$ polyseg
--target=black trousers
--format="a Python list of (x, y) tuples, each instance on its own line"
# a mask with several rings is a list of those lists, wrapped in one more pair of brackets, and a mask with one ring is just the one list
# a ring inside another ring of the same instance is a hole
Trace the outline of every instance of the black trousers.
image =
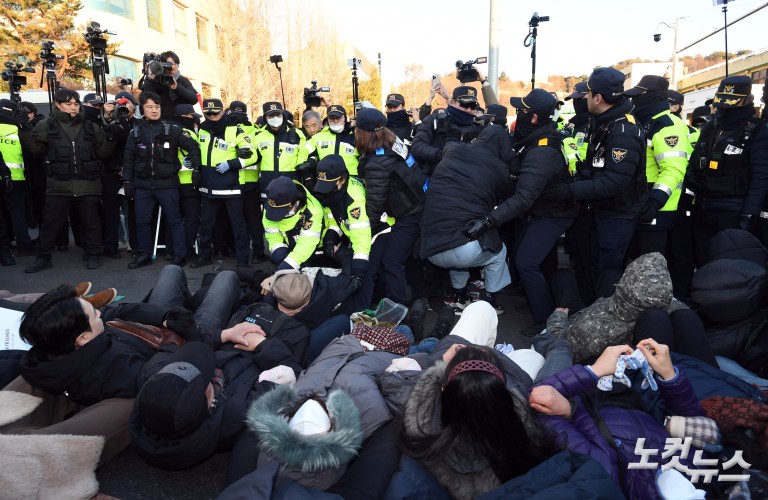
[(702, 322), (694, 310), (686, 309), (680, 309), (669, 314), (665, 311), (657, 308), (645, 309), (636, 322), (633, 337), (634, 345), (648, 338), (653, 338), (656, 342), (667, 345), (671, 351), (693, 357), (703, 361), (717, 368), (719, 367), (708, 341)]
[[(180, 209), (183, 220), (184, 228), (184, 238), (188, 256), (194, 255), (195, 251), (195, 243), (197, 240), (201, 219), (201, 196), (195, 190), (196, 195), (189, 195), (185, 196), (184, 186), (181, 188)], [(165, 238), (166, 250), (166, 255), (174, 255), (173, 241), (170, 229), (166, 224)]]
[(202, 202), (199, 257), (207, 259), (211, 258), (213, 234), (220, 208), (225, 208), (235, 237), (235, 246), (238, 264), (249, 263), (249, 239), (243, 213), (243, 197), (219, 198), (210, 198), (203, 196)]
[(248, 232), (251, 240), (251, 247), (254, 255), (264, 255), (265, 251), (264, 242), (264, 232), (262, 220), (261, 194), (257, 183), (249, 183), (248, 186), (255, 184), (257, 189), (249, 190), (244, 191), (244, 214)]
[(9, 194), (4, 191), (5, 188), (0, 188), (0, 199), (7, 210), (9, 218), (9, 225), (16, 239), (17, 247), (22, 248), (31, 248), (32, 243), (28, 233), (26, 214), (26, 181), (13, 181), (12, 191)]
[(101, 217), (102, 225), (102, 231), (104, 251), (108, 253), (115, 253), (118, 249), (118, 238), (120, 222), (120, 211), (121, 201), (118, 192), (122, 186), (120, 179), (114, 174), (102, 175)]
[(52, 249), (56, 242), (57, 235), (61, 228), (65, 226), (71, 208), (75, 208), (78, 213), (82, 231), (81, 236), (83, 245), (86, 255), (101, 255), (103, 250), (101, 224), (99, 217), (99, 208), (100, 200), (98, 195), (90, 195), (78, 197), (47, 195), (43, 218), (43, 223), (40, 229), (38, 244), (38, 255), (50, 259)]

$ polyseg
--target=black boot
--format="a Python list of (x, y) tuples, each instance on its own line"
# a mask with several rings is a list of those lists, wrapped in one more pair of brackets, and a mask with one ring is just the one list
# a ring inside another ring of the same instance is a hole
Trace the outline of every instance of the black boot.
[(38, 256), (32, 264), (24, 270), (27, 273), (35, 273), (52, 267), (51, 259), (42, 256)]
[(450, 333), (454, 325), (455, 317), (454, 309), (452, 306), (445, 304), (440, 310), (432, 332), (430, 336), (438, 339), (442, 339)]
[(418, 299), (413, 302), (410, 308), (407, 316), (403, 322), (406, 325), (411, 329), (414, 339), (414, 345), (423, 339), (423, 325), (426, 314), (427, 306), (425, 299)]
[(133, 261), (127, 265), (129, 269), (135, 269), (147, 266), (152, 264), (152, 256), (148, 254), (137, 254)]
[(9, 247), (5, 246), (0, 246), (0, 264), (3, 266), (11, 266), (16, 264), (16, 261), (12, 255), (11, 255)]

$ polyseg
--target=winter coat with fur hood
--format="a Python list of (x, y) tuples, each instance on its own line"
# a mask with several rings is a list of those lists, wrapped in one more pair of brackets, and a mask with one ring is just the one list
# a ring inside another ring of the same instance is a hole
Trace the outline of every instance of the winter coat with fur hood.
[(585, 363), (597, 358), (607, 346), (631, 343), (636, 320), (642, 312), (650, 308), (659, 308), (670, 313), (687, 306), (673, 298), (671, 278), (667, 269), (666, 260), (660, 253), (655, 252), (640, 256), (627, 267), (612, 296), (607, 298), (600, 298), (592, 304), (569, 317), (563, 312), (555, 311), (547, 321), (547, 331), (555, 336), (569, 341), (573, 348), (573, 363)]

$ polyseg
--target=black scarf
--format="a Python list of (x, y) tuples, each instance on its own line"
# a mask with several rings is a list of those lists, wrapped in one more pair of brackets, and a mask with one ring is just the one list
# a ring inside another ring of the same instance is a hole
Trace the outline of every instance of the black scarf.
[(448, 106), (446, 109), (446, 113), (451, 120), (459, 127), (464, 127), (472, 125), (476, 116), (473, 114), (459, 109), (454, 106)]
[(196, 123), (196, 118), (192, 117), (184, 117), (180, 116), (178, 117), (174, 117), (174, 121), (186, 129), (194, 131)]
[[(580, 98), (578, 99), (573, 99), (573, 103), (574, 111), (577, 116), (583, 114), (588, 114), (588, 104), (586, 98)], [(584, 120), (586, 121), (586, 117)]]
[(391, 112), (387, 112), (387, 125), (396, 128), (405, 126), (409, 124), (409, 117), (405, 109), (399, 111)]
[(666, 91), (648, 91), (631, 98), (634, 107), (632, 114), (642, 122), (647, 123), (654, 116), (664, 111), (669, 110), (669, 103), (667, 97)]
[(515, 123), (514, 137), (517, 142), (529, 135), (542, 124), (532, 124), (531, 122), (534, 113), (529, 112), (527, 113), (518, 113), (516, 122)]
[(218, 121), (204, 120), (200, 125), (200, 129), (207, 131), (214, 137), (223, 137), (226, 127), (230, 125), (229, 116), (225, 114)]
[(749, 119), (755, 116), (755, 112), (753, 104), (751, 102), (750, 105), (731, 108), (717, 108), (715, 114), (715, 119), (720, 127), (721, 127), (725, 130), (732, 130), (736, 129)]

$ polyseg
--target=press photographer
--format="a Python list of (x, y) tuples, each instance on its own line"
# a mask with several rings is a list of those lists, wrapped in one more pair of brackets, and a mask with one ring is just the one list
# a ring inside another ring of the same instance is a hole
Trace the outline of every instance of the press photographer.
[(161, 97), (161, 118), (171, 120), (174, 107), (178, 104), (197, 104), (197, 92), (188, 79), (181, 75), (179, 68), (180, 60), (177, 54), (172, 51), (167, 51), (158, 55), (151, 53), (144, 53), (144, 73), (138, 84), (140, 90), (154, 92)]

